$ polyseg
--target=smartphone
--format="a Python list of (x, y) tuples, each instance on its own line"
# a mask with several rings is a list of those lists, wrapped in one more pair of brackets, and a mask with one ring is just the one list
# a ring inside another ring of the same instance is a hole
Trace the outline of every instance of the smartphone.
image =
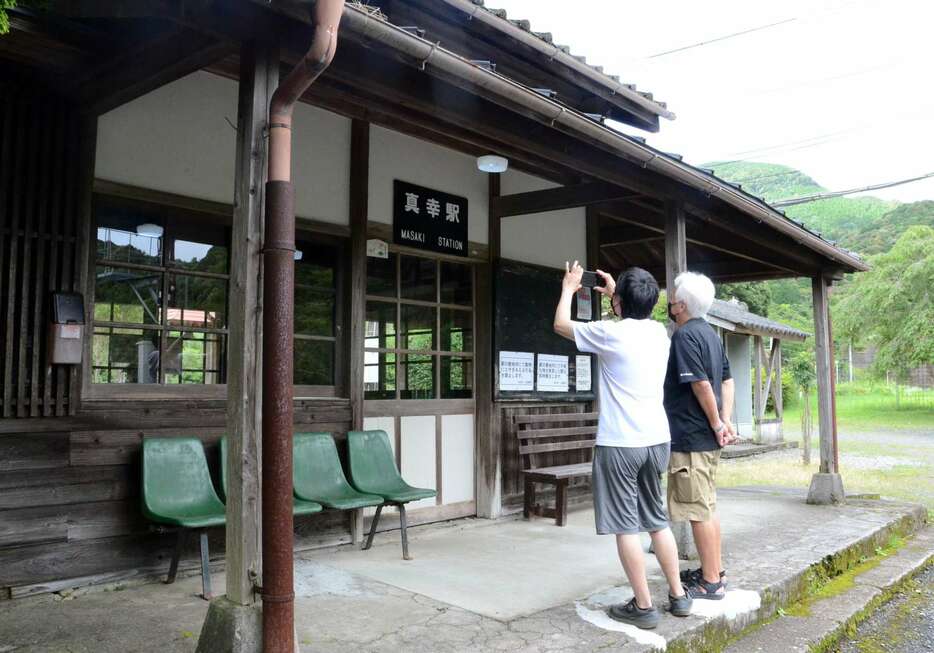
[(588, 271), (584, 271), (582, 276), (581, 283), (582, 286), (592, 288), (600, 284), (600, 279), (596, 272)]

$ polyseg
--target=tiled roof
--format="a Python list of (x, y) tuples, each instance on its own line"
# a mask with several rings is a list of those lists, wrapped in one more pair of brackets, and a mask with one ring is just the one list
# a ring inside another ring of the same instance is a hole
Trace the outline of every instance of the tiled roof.
[(760, 332), (780, 338), (789, 337), (804, 339), (811, 334), (750, 312), (745, 304), (736, 300), (727, 301), (715, 299), (708, 314), (720, 320), (736, 325), (740, 331), (745, 330)]

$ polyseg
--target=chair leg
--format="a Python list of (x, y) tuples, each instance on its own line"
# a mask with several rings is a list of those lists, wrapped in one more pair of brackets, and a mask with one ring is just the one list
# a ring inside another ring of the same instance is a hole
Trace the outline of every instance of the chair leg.
[(555, 509), (556, 523), (559, 526), (565, 526), (567, 518), (567, 495), (568, 483), (566, 479), (558, 482), (556, 486), (556, 505)]
[(406, 560), (413, 560), (409, 555), (408, 549), (407, 528), (407, 524), (406, 513), (404, 504), (398, 504), (399, 511), (400, 515), (401, 537), (403, 553), (403, 559)]
[(180, 558), (187, 539), (187, 531), (184, 529), (178, 529), (176, 542), (172, 558), (171, 559), (168, 575), (166, 580), (166, 584), (170, 584), (174, 583), (176, 576)]
[(377, 527), (383, 505), (379, 505), (372, 521), (371, 528), (364, 545), (362, 550), (367, 550), (371, 548), (372, 543)]
[(209, 561), (208, 536), (206, 530), (200, 530), (200, 537), (201, 572), (202, 578), (202, 598), (205, 600), (211, 600), (213, 597)]
[(530, 519), (533, 510), (535, 499), (535, 486), (534, 482), (530, 480), (526, 480), (525, 483), (523, 510), (523, 517), (526, 519)]

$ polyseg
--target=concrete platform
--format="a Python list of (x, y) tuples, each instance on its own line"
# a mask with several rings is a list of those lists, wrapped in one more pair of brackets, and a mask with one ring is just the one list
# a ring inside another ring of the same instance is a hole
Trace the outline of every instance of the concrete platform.
[[(296, 561), (297, 627), (302, 652), (385, 651), (566, 651), (718, 650), (745, 626), (774, 614), (777, 607), (801, 596), (807, 570), (818, 565), (845, 567), (884, 544), (893, 530), (908, 534), (920, 528), (927, 513), (918, 506), (870, 500), (849, 501), (845, 506), (806, 506), (804, 490), (755, 489), (722, 490), (719, 503), (724, 527), (725, 562), (730, 578), (730, 591), (726, 600), (697, 606), (696, 614), (682, 620), (666, 615), (655, 632), (636, 631), (606, 619), (603, 608), (630, 596), (610, 538), (593, 535), (590, 511), (573, 512), (570, 526), (560, 529), (547, 520), (463, 521), (413, 529), (411, 546), (414, 562), (402, 562), (397, 532), (380, 534), (373, 550), (364, 552), (348, 547), (300, 555)], [(197, 598), (199, 578), (190, 576), (169, 587), (159, 584), (40, 597), (0, 605), (0, 652), (91, 651), (102, 653), (138, 651), (194, 652), (207, 604)], [(655, 602), (664, 603), (665, 592), (653, 561), (650, 565)], [(223, 588), (222, 573), (214, 586)]]

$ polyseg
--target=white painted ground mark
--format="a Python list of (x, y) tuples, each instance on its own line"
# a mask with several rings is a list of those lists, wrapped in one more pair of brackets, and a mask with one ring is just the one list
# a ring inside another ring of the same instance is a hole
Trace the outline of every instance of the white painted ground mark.
[(575, 602), (576, 612), (582, 619), (600, 628), (611, 631), (621, 632), (634, 639), (637, 643), (652, 646), (658, 650), (663, 651), (667, 650), (667, 642), (665, 638), (651, 631), (640, 629), (634, 626), (616, 621), (609, 617), (603, 609), (596, 610), (588, 608), (580, 602)]
[[(667, 650), (667, 642), (665, 638), (653, 632), (640, 629), (634, 626), (615, 621), (606, 614), (607, 599), (619, 590), (625, 591), (629, 588), (616, 588), (591, 597), (587, 600), (600, 606), (596, 609), (589, 608), (581, 602), (575, 602), (576, 612), (580, 618), (600, 628), (611, 631), (620, 632), (630, 637), (640, 644), (649, 645), (661, 651)], [(748, 590), (729, 590), (722, 600), (708, 600), (698, 599), (694, 600), (691, 614), (702, 617), (707, 620), (722, 616), (731, 620), (742, 614), (756, 610), (761, 606), (761, 597), (757, 592)]]

